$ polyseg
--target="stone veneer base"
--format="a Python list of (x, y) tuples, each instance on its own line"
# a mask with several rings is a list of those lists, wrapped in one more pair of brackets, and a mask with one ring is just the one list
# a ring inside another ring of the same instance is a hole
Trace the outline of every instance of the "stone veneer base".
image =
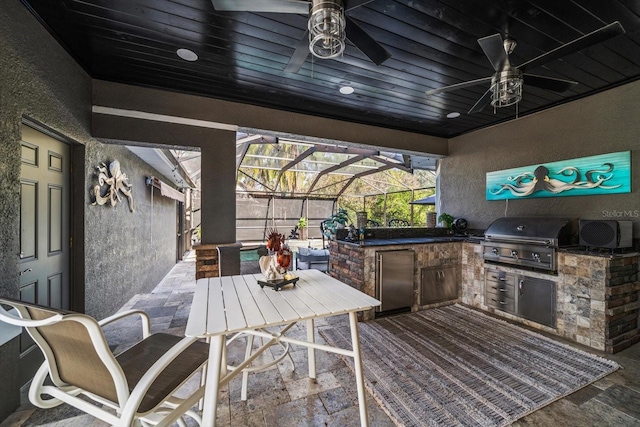
[(615, 353), (624, 349), (640, 341), (639, 317), (640, 307), (638, 296), (640, 289), (640, 282), (637, 282), (639, 256), (637, 253), (610, 257), (591, 254), (559, 251), (558, 256), (558, 276), (514, 269), (510, 267), (491, 265), (491, 268), (509, 272), (515, 272), (554, 281), (557, 287), (557, 319), (556, 328), (550, 328), (504, 312), (487, 307), (484, 303), (484, 275), (488, 264), (483, 263), (481, 246), (464, 242), (462, 251), (463, 277), (462, 302), (544, 331), (552, 333), (598, 350)]
[[(516, 269), (509, 267), (485, 264), (482, 259), (481, 244), (465, 242), (457, 242), (363, 247), (333, 240), (330, 244), (330, 275), (375, 298), (375, 251), (409, 249), (416, 252), (414, 268), (414, 302), (410, 311), (415, 311), (454, 302), (460, 302), (571, 340), (595, 349), (612, 353), (620, 351), (640, 341), (640, 282), (638, 278), (640, 254), (630, 254), (619, 256), (606, 256), (560, 251), (558, 255), (558, 276)], [(515, 272), (556, 282), (557, 318), (556, 328), (552, 328), (488, 307), (484, 303), (484, 283), (485, 271), (488, 267), (509, 272)], [(426, 306), (419, 305), (421, 268), (446, 265), (458, 265), (458, 281), (461, 285), (458, 299)], [(361, 321), (375, 318), (374, 309), (360, 315)]]
[[(414, 245), (362, 246), (333, 240), (329, 245), (330, 252), (329, 275), (371, 296), (376, 297), (376, 276), (375, 253), (381, 251), (409, 249), (415, 251), (414, 266), (414, 296), (411, 311), (441, 306), (460, 301), (460, 292), (457, 298), (449, 301), (427, 305), (420, 305), (421, 296), (420, 292), (421, 272), (422, 268), (456, 265), (456, 279), (459, 284), (461, 279), (459, 266), (461, 257), (461, 249), (460, 242), (453, 242), (418, 244)], [(362, 320), (369, 320), (375, 318), (375, 310), (370, 310), (361, 315)]]

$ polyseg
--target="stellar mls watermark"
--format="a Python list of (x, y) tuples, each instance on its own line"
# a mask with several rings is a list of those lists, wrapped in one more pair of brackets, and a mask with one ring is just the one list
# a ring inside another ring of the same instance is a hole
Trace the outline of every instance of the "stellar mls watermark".
[(602, 216), (606, 218), (636, 218), (640, 217), (640, 210), (636, 209), (634, 210), (624, 210), (620, 211), (616, 210), (602, 210)]

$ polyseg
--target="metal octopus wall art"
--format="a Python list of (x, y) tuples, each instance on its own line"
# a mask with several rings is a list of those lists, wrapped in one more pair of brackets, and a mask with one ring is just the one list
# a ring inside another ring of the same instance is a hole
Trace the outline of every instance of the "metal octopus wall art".
[[(97, 166), (98, 176), (98, 184), (94, 186), (93, 191), (95, 200), (91, 205), (103, 205), (110, 201), (110, 206), (116, 206), (117, 202), (121, 201), (120, 192), (127, 197), (129, 205), (130, 211), (134, 213), (134, 202), (132, 192), (132, 186), (129, 182), (126, 174), (121, 171), (119, 160), (115, 160), (107, 166), (104, 162)], [(106, 191), (102, 190), (106, 187)]]

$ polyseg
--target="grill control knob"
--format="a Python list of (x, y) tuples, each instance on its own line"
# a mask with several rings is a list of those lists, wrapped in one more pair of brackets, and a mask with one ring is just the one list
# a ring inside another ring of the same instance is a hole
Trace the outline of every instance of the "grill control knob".
[(519, 257), (518, 256), (518, 251), (516, 250), (511, 250), (511, 256), (515, 258)]
[(499, 253), (499, 252), (498, 248), (494, 248), (493, 247), (492, 252), (494, 255), (498, 255)]
[(536, 252), (532, 252), (532, 256), (536, 262), (540, 262), (541, 261), (540, 258), (540, 254)]

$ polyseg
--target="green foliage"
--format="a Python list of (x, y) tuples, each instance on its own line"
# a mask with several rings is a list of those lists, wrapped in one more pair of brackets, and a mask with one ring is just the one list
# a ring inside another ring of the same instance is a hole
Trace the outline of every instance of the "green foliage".
[(330, 239), (335, 240), (336, 236), (336, 230), (341, 226), (345, 226), (349, 219), (348, 214), (346, 209), (340, 208), (337, 212), (332, 215), (325, 223), (325, 236)]
[(445, 223), (446, 227), (451, 230), (453, 221), (454, 221), (454, 217), (452, 215), (445, 213), (441, 213), (438, 218), (438, 222)]
[[(402, 191), (404, 192), (391, 193), (387, 194), (386, 209), (386, 217), (387, 221), (391, 219), (400, 219), (405, 220), (411, 223), (411, 211), (413, 206), (413, 225), (416, 227), (424, 227), (426, 224), (426, 213), (435, 211), (435, 206), (429, 205), (411, 205), (411, 191)], [(342, 196), (339, 204), (355, 217), (355, 212), (366, 211), (368, 219), (375, 221), (384, 226), (385, 212), (385, 207), (384, 194), (364, 197), (364, 208), (363, 206), (363, 197), (354, 197)], [(414, 190), (414, 199), (418, 199), (426, 197), (434, 193), (432, 189)]]
[(307, 220), (305, 217), (301, 217), (298, 221), (297, 224), (298, 228), (306, 228), (307, 226)]
[(371, 219), (375, 220), (381, 223), (381, 225), (386, 226), (386, 224), (384, 224), (385, 212), (387, 221), (390, 219), (399, 219), (411, 222), (411, 207), (410, 203), (411, 199), (411, 192), (404, 192), (398, 193), (387, 194), (386, 204), (384, 195), (379, 195), (373, 198), (373, 203), (370, 204), (371, 214)]

